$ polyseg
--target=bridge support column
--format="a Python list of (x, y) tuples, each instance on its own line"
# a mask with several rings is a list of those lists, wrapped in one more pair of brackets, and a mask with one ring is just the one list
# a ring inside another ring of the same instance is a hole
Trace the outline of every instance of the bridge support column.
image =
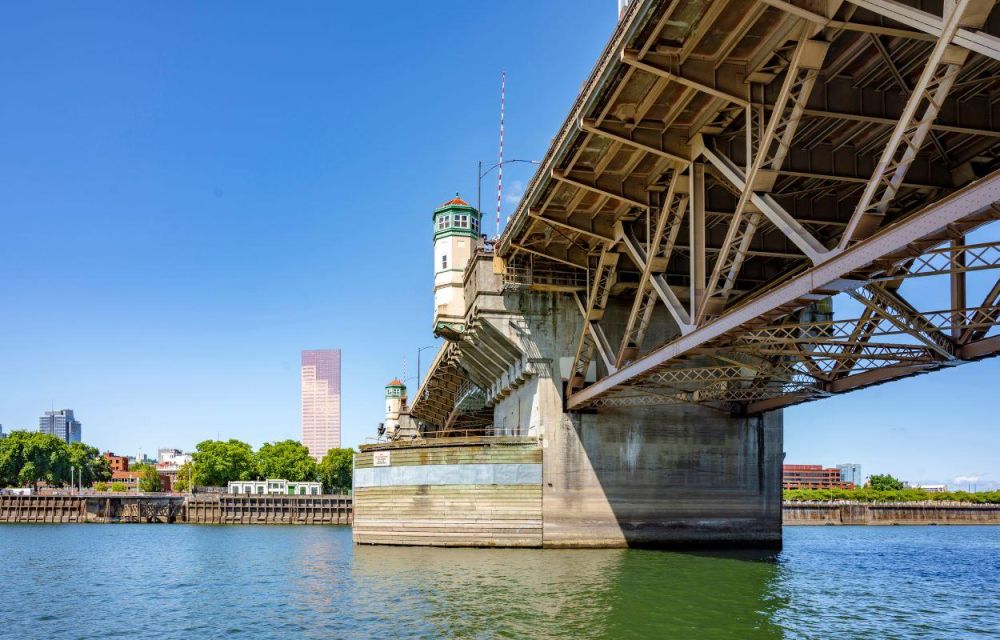
[[(542, 499), (543, 545), (549, 547), (699, 546), (779, 547), (781, 542), (781, 468), (783, 459), (782, 412), (739, 416), (700, 404), (604, 408), (594, 411), (568, 412), (564, 410), (565, 389), (572, 376), (581, 374), (573, 361), (584, 319), (569, 297), (507, 292), (504, 296), (505, 315), (493, 318), (494, 326), (535, 359), (535, 374), (530, 382), (515, 388), (494, 405), (494, 423), (504, 434), (540, 437), (543, 455)], [(628, 309), (611, 305), (601, 321), (613, 344), (621, 341)], [(678, 329), (663, 317), (648, 328), (655, 341), (661, 341)], [(586, 380), (592, 380), (604, 364), (593, 360)]]
[(782, 416), (779, 411), (762, 415), (733, 417), (702, 407), (649, 407), (603, 410), (599, 413), (566, 415), (554, 421), (554, 428), (547, 428), (543, 452), (543, 545), (549, 547), (696, 546), (781, 547), (781, 523)]

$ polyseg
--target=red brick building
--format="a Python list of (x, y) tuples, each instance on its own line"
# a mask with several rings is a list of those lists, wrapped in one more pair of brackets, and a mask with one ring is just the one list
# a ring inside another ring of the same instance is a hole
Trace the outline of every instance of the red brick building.
[[(139, 480), (140, 472), (132, 471), (117, 471), (112, 473), (112, 483), (124, 483), (129, 490), (135, 490)], [(172, 476), (164, 473), (159, 473), (162, 492), (170, 492), (172, 489)]]
[(824, 468), (820, 465), (783, 465), (783, 472), (782, 489), (830, 489), (834, 488), (851, 489), (856, 488), (852, 482), (841, 482), (841, 471), (837, 468)]
[(109, 462), (111, 472), (127, 472), (129, 467), (128, 462), (128, 458), (125, 456), (119, 456), (109, 451), (103, 453), (103, 458)]

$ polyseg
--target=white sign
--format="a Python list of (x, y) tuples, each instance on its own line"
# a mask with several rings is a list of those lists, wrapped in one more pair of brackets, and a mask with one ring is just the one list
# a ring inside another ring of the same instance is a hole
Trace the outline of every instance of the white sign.
[(391, 452), (387, 451), (374, 451), (373, 454), (373, 463), (375, 467), (383, 467), (391, 465)]

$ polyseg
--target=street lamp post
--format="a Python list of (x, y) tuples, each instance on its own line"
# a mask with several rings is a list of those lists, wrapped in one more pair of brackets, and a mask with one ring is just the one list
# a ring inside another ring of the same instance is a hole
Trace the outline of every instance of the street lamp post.
[[(477, 181), (477, 211), (482, 213), (481, 204), (481, 180), (494, 170), (503, 165), (514, 163), (525, 163), (539, 165), (541, 161), (533, 160), (511, 159), (498, 162), (488, 167), (484, 173), (482, 160), (478, 162)], [(499, 228), (497, 232), (499, 235)]]
[(416, 387), (418, 391), (421, 383), (421, 355), (423, 351), (429, 349), (434, 348), (438, 345), (429, 345), (418, 349), (417, 362), (417, 374), (416, 378), (417, 380)]

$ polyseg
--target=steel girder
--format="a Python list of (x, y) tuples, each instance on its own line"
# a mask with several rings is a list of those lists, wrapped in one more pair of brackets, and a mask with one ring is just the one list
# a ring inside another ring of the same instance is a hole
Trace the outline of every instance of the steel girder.
[[(709, 402), (709, 387), (723, 400), (757, 408), (782, 396), (806, 398), (872, 384), (990, 353), (998, 292), (991, 292), (978, 308), (965, 303), (965, 273), (995, 268), (1000, 261), (1000, 242), (966, 244), (963, 235), (998, 217), (991, 205), (1000, 199), (998, 132), (986, 96), (1000, 88), (1000, 20), (989, 20), (992, 0), (947, 0), (942, 17), (893, 1), (707, 0), (662, 3), (638, 0), (626, 14), (497, 247), (501, 256), (524, 247), (582, 268), (591, 284), (567, 405), (580, 408), (613, 402), (693, 401)], [(691, 366), (694, 355), (749, 359), (759, 364), (754, 399), (748, 397), (747, 379), (706, 381), (701, 389), (680, 389), (657, 373)], [(801, 308), (842, 291), (852, 291), (864, 308), (861, 318), (839, 324), (836, 337), (793, 321)], [(899, 295), (899, 286), (911, 278), (946, 274), (953, 280), (951, 308), (922, 314)], [(610, 280), (611, 297), (623, 296), (628, 315), (621, 336), (603, 332), (589, 307), (601, 315), (611, 298), (595, 298), (593, 288)], [(799, 338), (780, 344), (748, 344), (740, 337), (776, 323), (799, 325)], [(642, 344), (658, 315), (669, 318), (679, 335), (657, 348)], [(816, 383), (812, 388), (786, 389), (773, 368), (784, 362)], [(586, 366), (597, 353), (608, 375), (586, 387)], [(609, 271), (602, 255), (625, 254)], [(905, 336), (887, 343), (886, 335)]]

